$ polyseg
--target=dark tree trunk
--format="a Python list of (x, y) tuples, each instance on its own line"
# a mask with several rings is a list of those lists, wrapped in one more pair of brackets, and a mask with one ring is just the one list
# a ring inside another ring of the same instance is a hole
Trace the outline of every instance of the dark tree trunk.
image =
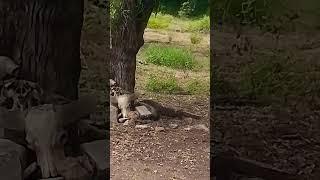
[(0, 55), (4, 55), (12, 58), (16, 63), (20, 65), (19, 77), (22, 79), (37, 82), (46, 92), (59, 94), (71, 99), (78, 99), (78, 84), (81, 68), (80, 53), (80, 39), (83, 20), (83, 1), (79, 0), (0, 0)]
[(140, 5), (138, 0), (123, 0), (121, 6), (117, 11), (115, 20), (113, 21), (112, 28), (112, 35), (111, 64), (111, 78), (115, 80), (122, 88), (130, 92), (134, 92), (135, 84), (136, 58), (136, 56), (139, 50), (144, 43), (143, 35), (149, 19), (157, 1), (155, 0), (142, 0)]

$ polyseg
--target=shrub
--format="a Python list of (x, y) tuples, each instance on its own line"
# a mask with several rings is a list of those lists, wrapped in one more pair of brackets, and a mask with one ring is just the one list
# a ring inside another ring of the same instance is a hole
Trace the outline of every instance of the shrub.
[(187, 30), (193, 32), (210, 32), (210, 20), (209, 16), (203, 16), (203, 17), (199, 19), (193, 20), (189, 22)]
[(190, 37), (191, 43), (194, 44), (199, 44), (201, 42), (202, 38), (199, 34), (195, 33), (192, 33)]
[(156, 14), (158, 15), (153, 14), (150, 16), (147, 27), (153, 29), (163, 29), (168, 28), (171, 23), (173, 19), (173, 16), (169, 15), (165, 15), (161, 13)]

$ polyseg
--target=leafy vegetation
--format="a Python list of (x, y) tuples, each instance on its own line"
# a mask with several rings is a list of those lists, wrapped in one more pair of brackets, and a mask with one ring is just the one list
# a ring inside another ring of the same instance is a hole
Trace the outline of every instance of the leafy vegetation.
[(208, 94), (210, 89), (209, 84), (210, 83), (206, 83), (206, 85), (204, 82), (197, 79), (192, 79), (188, 81), (186, 87), (186, 91), (190, 94), (196, 95), (194, 94), (201, 95)]
[(199, 44), (201, 42), (202, 38), (202, 36), (200, 36), (200, 35), (196, 33), (192, 33), (190, 37), (191, 43), (194, 44)]
[(147, 47), (144, 51), (144, 55), (146, 59), (147, 62), (150, 63), (157, 65), (170, 67), (176, 69), (193, 69), (195, 65), (195, 62), (193, 54), (188, 50), (183, 48), (180, 48), (172, 46), (159, 45), (151, 44), (151, 45)]
[(284, 101), (290, 97), (299, 97), (316, 96), (320, 96), (320, 89), (319, 87), (320, 81), (316, 80), (319, 73), (320, 68), (315, 66), (311, 66), (304, 62), (300, 60), (295, 60), (283, 55), (279, 55), (274, 57), (268, 57), (264, 59), (261, 59), (244, 69), (242, 73), (240, 87), (240, 92), (245, 96), (256, 97), (282, 97)]
[(202, 18), (196, 19), (189, 22), (188, 27), (188, 31), (195, 32), (210, 32), (210, 20), (209, 16), (203, 16)]
[(160, 74), (153, 74), (148, 77), (146, 85), (146, 89), (151, 92), (158, 93), (165, 93), (176, 94), (180, 93), (194, 95), (209, 95), (209, 83), (204, 83), (204, 81), (201, 81), (197, 79), (191, 79), (186, 82), (182, 82), (178, 79), (171, 73), (167, 73), (167, 74), (162, 73)]
[(148, 28), (157, 29), (163, 29), (168, 28), (173, 19), (173, 16), (169, 15), (161, 14), (163, 13), (158, 13), (157, 15), (153, 14), (151, 16), (149, 20), (147, 28), (148, 26)]
[(194, 17), (208, 13), (209, 5), (209, 4), (208, 0), (161, 0), (160, 3), (159, 11), (164, 12), (162, 13), (170, 14), (175, 16), (190, 17)]
[(151, 75), (149, 78), (146, 85), (147, 90), (158, 93), (176, 93), (180, 91), (181, 91), (181, 87), (179, 86), (177, 81), (174, 75), (170, 74), (168, 75), (163, 76)]
[(185, 18), (177, 17), (167, 14), (160, 13), (155, 14), (154, 12), (151, 16), (148, 23), (148, 28), (154, 29), (175, 30), (174, 28), (178, 27), (182, 30), (180, 31), (189, 32), (201, 32), (208, 33), (210, 30), (210, 20), (209, 16), (205, 16), (198, 18)]

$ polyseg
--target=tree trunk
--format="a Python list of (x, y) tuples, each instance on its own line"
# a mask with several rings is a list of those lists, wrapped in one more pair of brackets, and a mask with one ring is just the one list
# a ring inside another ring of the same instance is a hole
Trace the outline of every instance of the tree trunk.
[(115, 19), (112, 23), (112, 41), (111, 58), (110, 62), (111, 66), (111, 78), (115, 80), (123, 89), (130, 92), (134, 92), (135, 84), (136, 58), (137, 53), (144, 43), (143, 35), (149, 19), (154, 8), (156, 4), (156, 0), (142, 0), (140, 5), (138, 0), (122, 0), (121, 7), (116, 10), (116, 15)]
[(57, 0), (53, 1), (37, 0), (0, 0), (0, 55), (4, 55), (13, 59), (16, 63), (20, 65), (19, 78), (39, 83), (46, 92), (59, 94), (71, 99), (78, 99), (78, 83), (81, 69), (80, 52), (80, 39), (83, 20), (83, 1), (75, 0)]

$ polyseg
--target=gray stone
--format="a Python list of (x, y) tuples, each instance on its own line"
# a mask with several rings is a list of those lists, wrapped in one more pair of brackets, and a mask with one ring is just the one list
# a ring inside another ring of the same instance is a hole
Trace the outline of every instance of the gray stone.
[(136, 125), (135, 128), (138, 129), (145, 129), (149, 128), (149, 125), (145, 124), (141, 125)]
[(15, 143), (9, 140), (5, 139), (0, 139), (0, 174), (1, 180), (22, 180), (23, 178), (23, 170), (26, 166), (26, 149), (22, 146)]
[(174, 123), (170, 124), (169, 123), (169, 127), (173, 129), (176, 129), (178, 126), (178, 124), (172, 124)]
[(207, 132), (209, 132), (209, 129), (206, 125), (202, 124), (197, 124), (199, 125), (195, 125), (194, 128), (199, 130), (203, 130)]
[(161, 127), (155, 127), (155, 131), (158, 132), (166, 131), (165, 130), (165, 128)]
[(124, 122), (123, 125), (125, 126), (129, 126), (130, 122), (129, 124), (130, 120), (128, 120)]
[(151, 117), (152, 115), (152, 113), (146, 108), (148, 107), (142, 106), (136, 106), (135, 109), (140, 115), (141, 120), (142, 119), (145, 119)]
[(81, 148), (84, 153), (88, 155), (90, 159), (94, 162), (97, 169), (97, 172), (96, 179), (106, 179), (106, 175), (107, 171), (109, 168), (109, 159), (108, 161), (109, 155), (107, 151), (107, 147), (109, 146), (108, 140), (104, 139), (106, 140), (99, 140), (88, 143), (81, 144)]
[(209, 128), (207, 127), (205, 126), (207, 125), (201, 124), (197, 124), (199, 125), (189, 126), (185, 128), (184, 129), (184, 130), (189, 131), (193, 129), (199, 130), (203, 130), (207, 132), (209, 132)]
[(186, 131), (190, 131), (191, 130), (191, 126), (189, 126), (183, 129)]

